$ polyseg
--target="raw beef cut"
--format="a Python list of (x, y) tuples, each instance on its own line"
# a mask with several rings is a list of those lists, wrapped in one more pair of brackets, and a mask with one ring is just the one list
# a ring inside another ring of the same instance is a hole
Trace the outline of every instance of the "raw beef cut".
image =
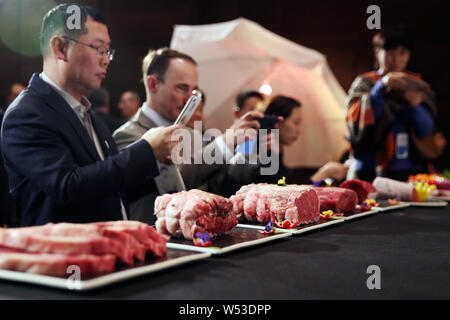
[(122, 231), (116, 230), (112, 227), (102, 226), (92, 224), (86, 225), (67, 223), (52, 224), (50, 223), (43, 227), (41, 231), (43, 235), (54, 236), (72, 237), (83, 236), (99, 236), (119, 241), (126, 249), (132, 251), (133, 257), (141, 261), (145, 260), (147, 248), (131, 235)]
[(358, 197), (358, 203), (361, 204), (368, 198), (368, 195), (376, 192), (376, 190), (373, 185), (369, 182), (357, 179), (353, 179), (351, 180), (347, 180), (343, 182), (338, 186), (341, 188), (345, 188), (350, 189), (356, 192)]
[(0, 244), (5, 247), (39, 253), (52, 253), (69, 255), (92, 254), (100, 255), (105, 254), (113, 254), (126, 263), (130, 265), (134, 263), (133, 258), (133, 251), (120, 242), (116, 240), (100, 236), (54, 236), (39, 232), (44, 229), (25, 228), (23, 229), (19, 228), (15, 229), (8, 229), (0, 230)]
[(99, 255), (86, 254), (80, 255), (49, 254), (45, 253), (33, 253), (0, 247), (0, 269), (19, 271), (52, 276), (68, 276), (68, 267), (74, 265), (80, 268), (80, 273), (83, 275), (100, 274), (114, 271), (116, 258), (113, 254)]
[(355, 209), (358, 202), (358, 197), (356, 193), (352, 190), (344, 188), (334, 187), (318, 187), (314, 189), (317, 193), (320, 203), (320, 210), (323, 211), (330, 210), (342, 212), (349, 212)]
[(403, 182), (391, 179), (382, 177), (376, 177), (373, 182), (373, 184), (377, 191), (376, 198), (381, 199), (398, 198), (402, 201), (410, 201), (414, 202), (418, 201), (418, 195), (414, 185), (415, 184)]
[(223, 197), (196, 189), (158, 196), (155, 202), (156, 228), (158, 232), (188, 239), (193, 239), (196, 233), (209, 233), (213, 235), (217, 235), (225, 233), (234, 228), (237, 224), (237, 220), (236, 216), (232, 211), (233, 206), (231, 201)]
[(157, 232), (154, 228), (147, 224), (136, 221), (127, 220), (129, 221), (98, 222), (100, 223), (94, 223), (94, 224), (106, 229), (126, 233), (132, 236), (149, 250), (150, 250), (152, 254), (158, 257), (161, 257), (165, 255), (167, 251), (166, 244), (169, 239), (168, 236)]
[(311, 187), (298, 185), (289, 185), (281, 186), (261, 183), (263, 184), (253, 184), (244, 186), (234, 195), (230, 199), (233, 203), (233, 210), (240, 219), (244, 218), (249, 221), (257, 221), (262, 223), (273, 222), (280, 222), (284, 220), (289, 220), (293, 223), (305, 224), (315, 222), (320, 219), (319, 204), (319, 200), (316, 193)]
[(158, 233), (149, 225), (135, 221), (115, 221), (113, 222), (106, 222), (83, 224), (61, 223), (55, 224), (51, 223), (41, 226), (5, 229), (0, 229), (0, 269), (6, 269), (58, 276), (65, 275), (67, 266), (74, 265), (80, 267), (82, 275), (89, 274), (94, 274), (114, 271), (117, 259), (129, 265), (134, 265), (135, 259), (144, 261), (148, 252), (155, 256), (160, 257), (164, 256), (167, 250), (166, 245), (169, 237)]

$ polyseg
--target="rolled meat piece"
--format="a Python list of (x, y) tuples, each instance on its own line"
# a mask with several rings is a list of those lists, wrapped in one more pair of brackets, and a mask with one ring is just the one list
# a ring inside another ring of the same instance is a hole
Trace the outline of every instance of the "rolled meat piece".
[(397, 198), (402, 201), (407, 201), (418, 202), (418, 196), (417, 191), (415, 188), (414, 184), (399, 181), (383, 177), (378, 177), (374, 179), (373, 184), (377, 191), (376, 195), (376, 199), (382, 199)]
[(238, 222), (236, 216), (233, 212), (233, 204), (229, 199), (210, 193), (195, 189), (159, 196), (155, 201), (156, 228), (158, 232), (188, 239), (193, 239), (197, 233), (208, 233), (214, 236), (228, 232), (236, 226)]

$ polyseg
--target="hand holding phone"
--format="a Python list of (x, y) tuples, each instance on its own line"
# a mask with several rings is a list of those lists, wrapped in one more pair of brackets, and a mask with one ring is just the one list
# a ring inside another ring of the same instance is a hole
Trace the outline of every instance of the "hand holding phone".
[[(257, 136), (255, 139), (249, 140), (243, 143), (237, 147), (235, 151), (238, 152), (245, 154), (257, 154), (260, 147), (259, 146), (259, 139)], [(280, 117), (275, 115), (269, 115), (265, 114), (263, 118), (256, 118), (260, 125), (260, 129), (264, 129), (268, 130), (267, 134), (269, 134), (271, 129), (274, 129), (275, 124), (280, 120)]]
[(256, 120), (260, 123), (260, 129), (268, 129), (266, 130), (274, 129), (275, 124), (279, 121), (279, 117), (275, 115), (267, 114), (265, 114), (263, 118), (260, 118)]

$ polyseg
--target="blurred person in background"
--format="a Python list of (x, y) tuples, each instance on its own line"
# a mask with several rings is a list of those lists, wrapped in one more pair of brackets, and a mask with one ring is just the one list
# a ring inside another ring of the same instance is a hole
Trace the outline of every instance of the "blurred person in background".
[(122, 117), (123, 118), (127, 121), (133, 117), (136, 113), (141, 105), (141, 101), (140, 97), (138, 93), (134, 91), (129, 90), (124, 92), (123, 92), (121, 96), (118, 104), (118, 108)]
[(347, 123), (350, 131), (351, 155), (359, 162), (357, 175), (360, 179), (371, 181), (378, 175), (385, 176), (399, 180), (406, 181), (409, 175), (427, 171), (426, 165), (427, 159), (435, 158), (441, 154), (446, 143), (445, 139), (436, 127), (435, 122), (437, 111), (434, 95), (428, 83), (422, 80), (420, 75), (410, 71), (410, 62), (412, 46), (412, 38), (405, 26), (393, 26), (386, 28), (375, 34), (372, 41), (376, 64), (376, 70), (358, 76), (351, 86), (347, 100)]
[(124, 123), (124, 121), (112, 115), (110, 111), (110, 97), (109, 93), (105, 88), (101, 87), (93, 92), (88, 96), (88, 100), (91, 102), (91, 106), (94, 113), (99, 116), (109, 129), (111, 134)]
[(264, 102), (264, 97), (259, 91), (255, 90), (246, 90), (239, 93), (236, 98), (235, 104), (233, 107), (233, 114), (236, 119), (240, 118), (243, 115), (250, 111), (256, 110), (257, 108), (262, 106)]
[(293, 144), (298, 139), (301, 134), (302, 112), (301, 103), (297, 100), (293, 98), (281, 95), (277, 95), (272, 98), (263, 114), (276, 116), (281, 120), (274, 125), (274, 129), (279, 129), (279, 149), (274, 145), (271, 152), (278, 153), (279, 161), (279, 169), (277, 173), (273, 175), (261, 175), (260, 172), (261, 165), (252, 165), (248, 164), (242, 165), (237, 165), (230, 167), (229, 172), (237, 181), (236, 185), (243, 185), (251, 183), (261, 183), (263, 182), (276, 184), (279, 179), (285, 178), (286, 183), (291, 184), (308, 184), (329, 178), (339, 181), (344, 180), (347, 174), (348, 168), (346, 165), (333, 161), (327, 163), (316, 171), (308, 180), (302, 181), (295, 180), (291, 174), (291, 172), (284, 164), (283, 158), (284, 148)]
[(2, 107), (0, 107), (0, 124), (4, 113), (9, 105), (25, 88), (25, 87), (23, 84), (19, 83), (14, 83), (10, 86), (8, 94), (6, 98), (6, 104)]

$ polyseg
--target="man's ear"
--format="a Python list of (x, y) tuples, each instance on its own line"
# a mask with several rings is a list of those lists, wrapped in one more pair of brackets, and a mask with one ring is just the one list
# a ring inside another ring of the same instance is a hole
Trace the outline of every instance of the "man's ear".
[(67, 57), (68, 41), (65, 40), (58, 36), (53, 36), (50, 41), (50, 47), (54, 57), (58, 60), (60, 60), (67, 61)]
[(148, 89), (150, 93), (154, 93), (157, 92), (159, 86), (159, 82), (158, 78), (154, 75), (149, 75), (147, 78), (147, 83)]

